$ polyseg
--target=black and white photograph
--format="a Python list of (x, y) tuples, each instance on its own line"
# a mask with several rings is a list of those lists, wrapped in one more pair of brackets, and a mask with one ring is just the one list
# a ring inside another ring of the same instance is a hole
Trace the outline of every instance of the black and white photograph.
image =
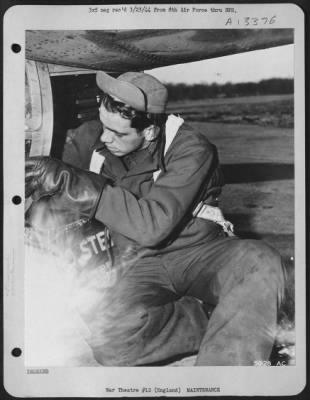
[[(6, 14), (4, 44), (8, 48), (5, 54), (4, 145), (5, 249), (4, 280), (4, 332), (5, 376), (9, 393), (36, 397), (44, 395), (121, 397), (130, 396), (286, 395), (299, 393), (305, 384), (305, 280), (304, 127), (304, 65), (302, 49), (303, 26), (301, 9), (293, 5), (150, 5), (51, 6), (43, 11), (44, 6), (17, 7)], [(13, 370), (18, 371), (22, 383), (17, 389)], [(244, 383), (234, 387), (235, 378)]]

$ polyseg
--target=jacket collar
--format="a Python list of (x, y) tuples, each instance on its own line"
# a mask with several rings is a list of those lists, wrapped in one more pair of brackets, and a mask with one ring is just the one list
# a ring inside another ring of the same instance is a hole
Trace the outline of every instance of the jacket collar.
[(164, 169), (163, 164), (164, 143), (165, 145), (164, 135), (160, 134), (158, 139), (151, 143), (147, 148), (133, 152), (121, 158), (114, 155), (100, 142), (100, 137), (96, 142), (93, 149), (105, 156), (105, 165), (108, 165), (113, 175), (120, 177), (121, 176), (131, 176), (138, 175), (149, 172), (153, 172), (159, 169)]

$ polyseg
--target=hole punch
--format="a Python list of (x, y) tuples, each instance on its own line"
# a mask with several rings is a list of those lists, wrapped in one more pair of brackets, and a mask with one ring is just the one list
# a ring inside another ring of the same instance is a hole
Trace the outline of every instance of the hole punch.
[(18, 348), (13, 348), (13, 350), (11, 352), (12, 356), (16, 357), (20, 357), (22, 353), (22, 350), (21, 349), (17, 347)]
[(11, 48), (14, 53), (19, 53), (21, 50), (21, 46), (19, 44), (15, 43), (11, 45)]
[(20, 196), (16, 195), (14, 197), (13, 195), (12, 201), (15, 205), (19, 205), (20, 204), (22, 200)]

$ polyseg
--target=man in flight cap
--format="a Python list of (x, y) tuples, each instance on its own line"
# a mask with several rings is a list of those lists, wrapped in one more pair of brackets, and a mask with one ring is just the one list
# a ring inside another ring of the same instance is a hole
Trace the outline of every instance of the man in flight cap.
[[(216, 148), (208, 140), (205, 135), (193, 129), (179, 117), (165, 114), (168, 96), (166, 87), (152, 76), (141, 72), (127, 72), (115, 79), (103, 72), (97, 72), (97, 84), (103, 93), (99, 109), (99, 121), (91, 121), (70, 132), (61, 161), (45, 157), (30, 159), (26, 166), (26, 195), (39, 199), (45, 196), (56, 196), (62, 210), (73, 209), (79, 218), (95, 219), (106, 226), (114, 244), (120, 252), (128, 252), (134, 256), (134, 262), (113, 288), (111, 295), (114, 299), (109, 315), (101, 325), (99, 316), (94, 324), (90, 321), (90, 334), (87, 339), (97, 361), (103, 365), (150, 365), (184, 354), (198, 352), (196, 365), (253, 365), (258, 360), (268, 360), (274, 343), (278, 310), (284, 287), (284, 272), (281, 258), (277, 252), (262, 242), (253, 240), (241, 240), (232, 234), (232, 225), (225, 220), (218, 206), (218, 199), (223, 185)], [(213, 311), (211, 315), (207, 311), (209, 306)]]

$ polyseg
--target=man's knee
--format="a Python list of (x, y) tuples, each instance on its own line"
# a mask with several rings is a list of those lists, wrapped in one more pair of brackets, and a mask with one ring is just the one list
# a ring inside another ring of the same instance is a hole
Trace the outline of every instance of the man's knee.
[(257, 283), (259, 284), (259, 280), (263, 282), (267, 286), (275, 288), (281, 297), (284, 289), (286, 276), (285, 266), (283, 260), (277, 251), (262, 241), (256, 240), (242, 240), (241, 244), (244, 253), (246, 253), (248, 272), (253, 273), (259, 278)]
[(244, 244), (245, 245), (253, 265), (255, 265), (258, 269), (262, 269), (264, 273), (275, 275), (282, 276), (283, 272), (283, 262), (281, 257), (279, 253), (273, 248), (267, 244), (262, 241), (258, 240), (243, 240)]

